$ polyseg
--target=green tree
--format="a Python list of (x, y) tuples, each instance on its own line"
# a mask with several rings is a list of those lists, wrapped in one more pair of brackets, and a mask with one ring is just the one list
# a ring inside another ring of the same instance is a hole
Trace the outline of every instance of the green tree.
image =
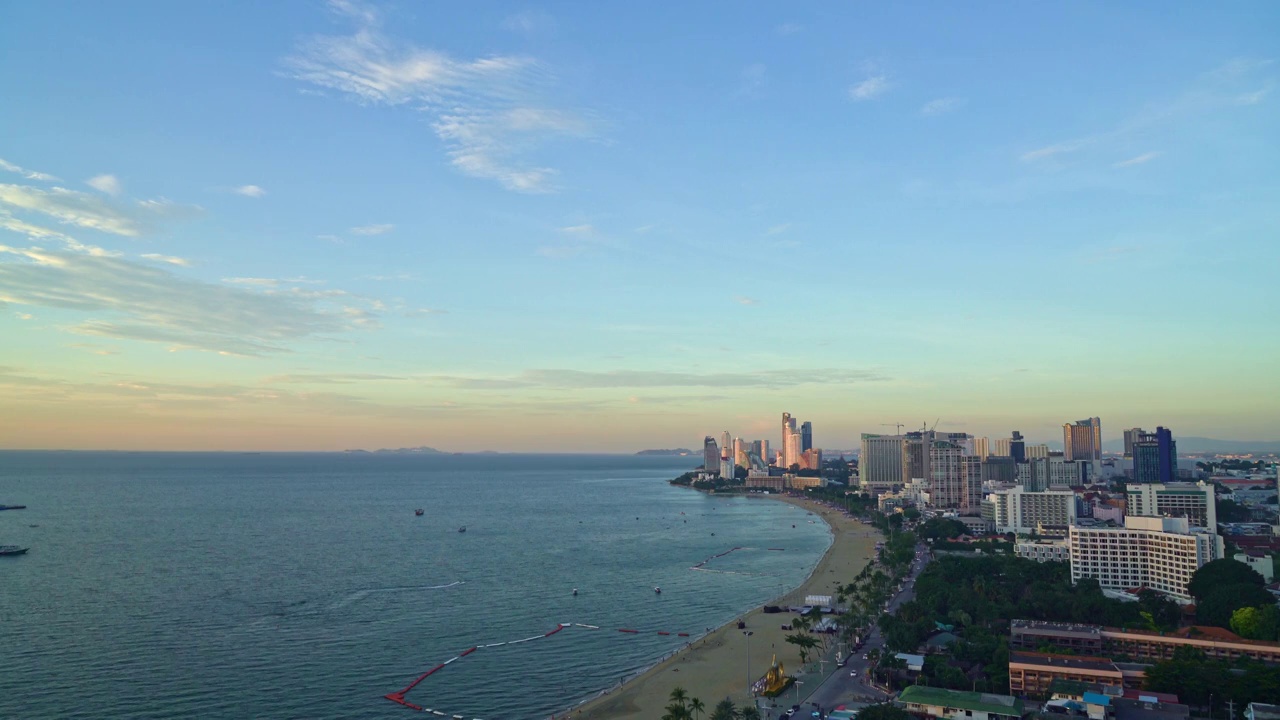
[(1163, 594), (1145, 587), (1138, 594), (1140, 612), (1150, 625), (1150, 629), (1164, 631), (1176, 629), (1181, 618), (1181, 611), (1176, 603)]
[(705, 712), (705, 707), (703, 702), (697, 698), (691, 698), (688, 703), (690, 714), (695, 720)]
[(681, 703), (671, 702), (665, 707), (665, 711), (662, 716), (662, 720), (693, 720), (687, 707)]
[(1197, 599), (1205, 597), (1212, 591), (1228, 586), (1240, 584), (1262, 587), (1266, 585), (1264, 578), (1245, 564), (1229, 558), (1212, 561), (1200, 567), (1192, 576), (1187, 586), (1188, 592)]
[(735, 720), (738, 716), (737, 710), (734, 704), (728, 697), (716, 704), (708, 720)]
[(1273, 641), (1280, 637), (1280, 609), (1273, 603), (1255, 607), (1243, 607), (1236, 610), (1231, 614), (1230, 627), (1232, 631), (1246, 639)]
[(911, 720), (912, 716), (902, 709), (890, 703), (882, 703), (863, 708), (858, 713), (859, 720)]
[(1242, 608), (1263, 606), (1269, 604), (1274, 604), (1274, 599), (1269, 592), (1262, 587), (1248, 584), (1234, 584), (1220, 587), (1210, 591), (1204, 596), (1197, 599), (1196, 610), (1197, 623), (1225, 628), (1229, 627), (1234, 612)]
[(759, 710), (753, 706), (745, 706), (739, 713), (738, 717), (741, 720), (762, 720)]
[(786, 636), (785, 641), (796, 646), (799, 650), (801, 662), (803, 664), (807, 663), (809, 654), (818, 644), (818, 641), (812, 636), (805, 634), (796, 633), (791, 635)]

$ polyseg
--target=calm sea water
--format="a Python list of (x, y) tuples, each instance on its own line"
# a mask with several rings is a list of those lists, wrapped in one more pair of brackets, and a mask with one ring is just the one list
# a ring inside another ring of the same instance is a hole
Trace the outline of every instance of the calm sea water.
[[(0, 504), (27, 504), (27, 510), (0, 512), (0, 543), (31, 546), (28, 556), (0, 559), (0, 718), (403, 718), (417, 715), (382, 698), (465, 648), (540, 635), (566, 622), (601, 626), (600, 631), (574, 627), (529, 643), (482, 649), (430, 677), (406, 697), (415, 704), (482, 719), (543, 718), (614, 684), (688, 641), (673, 633), (699, 634), (800, 583), (831, 541), (827, 528), (795, 507), (760, 499), (711, 497), (664, 483), (697, 462), (690, 458), (488, 455), (415, 457), (324, 454), (7, 453), (0, 453)], [(740, 545), (740, 549), (693, 571), (689, 566)]]

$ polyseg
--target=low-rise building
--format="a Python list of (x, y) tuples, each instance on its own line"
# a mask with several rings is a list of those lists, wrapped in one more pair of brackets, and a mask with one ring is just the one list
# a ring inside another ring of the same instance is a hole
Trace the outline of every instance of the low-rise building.
[[(1187, 647), (1202, 651), (1208, 658), (1234, 661), (1244, 657), (1269, 663), (1280, 663), (1280, 642), (1245, 640), (1225, 629), (1205, 626), (1190, 626), (1171, 632), (1161, 632), (1104, 627), (1095, 625), (1031, 621), (1014, 619), (1010, 626), (1010, 647), (1033, 650), (1044, 647), (1056, 647), (1094, 656), (1125, 656), (1137, 661), (1154, 662), (1171, 659), (1178, 648)], [(1127, 663), (1116, 663), (1125, 672)]]
[(950, 720), (1020, 720), (1025, 710), (1022, 699), (1005, 695), (951, 690), (919, 685), (911, 685), (904, 689), (895, 703), (911, 713)]
[(1234, 559), (1239, 562), (1244, 563), (1264, 578), (1265, 582), (1269, 584), (1274, 581), (1274, 565), (1271, 556), (1263, 551), (1255, 550), (1250, 550), (1233, 555)]
[(754, 474), (750, 474), (745, 482), (745, 487), (753, 489), (762, 489), (779, 492), (785, 490), (786, 486), (784, 478), (780, 476), (771, 476), (767, 474)]
[(1058, 679), (1106, 686), (1123, 687), (1126, 682), (1123, 673), (1110, 659), (1102, 657), (1019, 652), (1012, 652), (1009, 661), (1010, 694), (1044, 698), (1049, 697), (1052, 683)]
[(1110, 717), (1114, 720), (1190, 720), (1190, 706), (1180, 704), (1156, 702), (1148, 700), (1123, 698), (1116, 698), (1111, 700), (1112, 711)]

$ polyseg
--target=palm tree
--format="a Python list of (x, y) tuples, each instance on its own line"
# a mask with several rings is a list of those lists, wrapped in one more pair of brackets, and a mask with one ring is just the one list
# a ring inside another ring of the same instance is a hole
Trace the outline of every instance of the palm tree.
[(736, 708), (734, 704), (728, 697), (717, 704), (708, 720), (736, 720), (738, 716)]
[(697, 698), (691, 698), (688, 705), (690, 713), (696, 720), (697, 716), (703, 714), (705, 710), (705, 706), (701, 700)]
[(676, 686), (671, 692), (669, 698), (672, 702), (678, 704), (683, 708), (688, 699), (688, 693), (680, 686)]
[(758, 709), (753, 706), (747, 706), (741, 710), (738, 716), (741, 720), (761, 720), (761, 715)]
[(692, 720), (692, 716), (690, 715), (689, 711), (683, 704), (672, 702), (665, 707), (666, 712), (662, 716), (662, 720)]

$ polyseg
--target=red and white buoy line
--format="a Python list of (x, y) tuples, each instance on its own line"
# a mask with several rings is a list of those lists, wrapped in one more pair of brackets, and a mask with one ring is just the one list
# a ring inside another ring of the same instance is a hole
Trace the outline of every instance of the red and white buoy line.
[[(690, 567), (689, 569), (698, 571), (747, 576), (768, 576), (768, 574), (737, 571), (721, 570), (705, 567), (709, 563), (717, 559), (728, 555), (739, 550), (750, 550), (755, 548), (750, 548), (741, 546), (737, 546), (703, 560)], [(768, 550), (775, 551), (781, 551), (785, 549), (781, 548), (768, 548)]]
[[(405, 696), (429, 677), (457, 661), (479, 650), (525, 643), (553, 636), (566, 628), (573, 627), (599, 631), (600, 626), (578, 623), (560, 623), (552, 630), (545, 633), (517, 640), (500, 642), (474, 646), (443, 662), (438, 664), (425, 672), (404, 688), (398, 691), (384, 695), (384, 698), (410, 709), (456, 720), (466, 720), (465, 715), (449, 713), (436, 709), (424, 707), (408, 701)], [(689, 637), (689, 633), (681, 632), (656, 631), (657, 635), (668, 636)], [(641, 630), (619, 627), (618, 632), (628, 634), (641, 634)]]

